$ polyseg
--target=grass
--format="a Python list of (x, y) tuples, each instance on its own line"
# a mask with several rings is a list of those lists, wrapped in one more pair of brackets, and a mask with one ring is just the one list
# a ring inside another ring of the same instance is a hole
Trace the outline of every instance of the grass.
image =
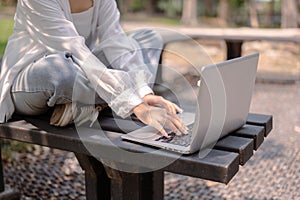
[(153, 22), (160, 23), (167, 25), (180, 25), (180, 20), (178, 19), (165, 18), (155, 17), (149, 17), (148, 20), (149, 22)]
[(0, 56), (2, 56), (4, 52), (7, 42), (9, 36), (12, 34), (13, 30), (13, 26), (14, 22), (13, 19), (0, 19), (0, 50)]
[(180, 25), (180, 19), (176, 18), (172, 18), (164, 17), (159, 15), (155, 16), (150, 16), (143, 13), (139, 13), (135, 14), (127, 14), (122, 16), (122, 20), (125, 21), (145, 22), (156, 23), (158, 23), (166, 25)]

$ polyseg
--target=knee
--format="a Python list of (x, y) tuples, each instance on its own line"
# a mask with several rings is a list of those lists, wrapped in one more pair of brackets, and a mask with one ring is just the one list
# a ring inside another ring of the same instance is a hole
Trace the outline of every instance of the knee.
[(161, 35), (158, 31), (151, 29), (142, 29), (140, 30), (139, 30), (134, 33), (133, 34), (133, 38), (141, 44), (145, 44), (143, 46), (150, 48), (157, 49), (162, 49), (164, 44), (164, 43), (163, 39)]
[(162, 37), (160, 33), (154, 30), (151, 30), (149, 34), (149, 36), (153, 42), (153, 45), (158, 49), (162, 49), (164, 44), (163, 38)]
[(62, 54), (57, 54), (49, 55), (45, 57), (45, 60), (50, 67), (51, 72), (49, 72), (49, 70), (45, 71), (45, 78), (47, 78), (51, 80), (47, 80), (52, 84), (55, 89), (60, 88), (71, 89), (73, 86), (76, 79), (76, 76), (78, 72), (79, 67), (73, 62), (72, 58), (65, 54), (66, 53), (60, 53)]

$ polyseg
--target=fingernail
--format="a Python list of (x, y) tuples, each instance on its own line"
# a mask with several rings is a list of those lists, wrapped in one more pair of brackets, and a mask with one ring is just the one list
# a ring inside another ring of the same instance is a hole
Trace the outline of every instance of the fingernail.
[(179, 131), (176, 131), (176, 135), (179, 136), (181, 135), (181, 131), (177, 130)]

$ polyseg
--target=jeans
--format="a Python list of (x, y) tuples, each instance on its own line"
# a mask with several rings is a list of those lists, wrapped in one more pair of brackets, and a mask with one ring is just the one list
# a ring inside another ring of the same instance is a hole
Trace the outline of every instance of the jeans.
[[(84, 73), (74, 60), (69, 52), (64, 53), (60, 53), (47, 55), (36, 61), (19, 73), (15, 80), (11, 91), (16, 113), (28, 115), (38, 115), (47, 112), (49, 108), (57, 104), (65, 104), (70, 103), (73, 101), (88, 105), (91, 101), (91, 97), (95, 97), (95, 104), (103, 104), (105, 103), (95, 92)], [(143, 58), (145, 63), (151, 63), (153, 68), (149, 69), (153, 76), (155, 78), (162, 48), (162, 41), (160, 36), (155, 32), (151, 30), (138, 30), (128, 36), (135, 40), (136, 40), (142, 50)], [(109, 68), (109, 65), (99, 46), (96, 46), (95, 50), (91, 50), (98, 58), (103, 63)], [(76, 89), (80, 90), (81, 95), (74, 98), (73, 93), (73, 87), (76, 80)], [(152, 64), (156, 62), (156, 66)], [(155, 83), (153, 79), (151, 83)]]

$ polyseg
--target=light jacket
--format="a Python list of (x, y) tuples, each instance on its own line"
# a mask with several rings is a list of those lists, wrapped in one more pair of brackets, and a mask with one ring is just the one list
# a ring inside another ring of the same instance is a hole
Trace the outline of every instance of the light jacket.
[[(18, 73), (32, 63), (47, 54), (62, 52), (66, 51), (71, 52), (97, 92), (119, 116), (126, 117), (131, 114), (134, 107), (142, 102), (142, 97), (153, 92), (148, 85), (151, 78), (151, 74), (143, 62), (142, 55), (134, 41), (126, 36), (119, 23), (119, 12), (117, 8), (115, 0), (94, 0), (94, 9), (91, 34), (87, 40), (78, 34), (72, 22), (72, 17), (68, 0), (19, 0), (18, 3), (15, 18), (14, 32), (9, 40), (3, 57), (0, 76), (0, 123), (3, 123), (10, 119), (14, 111), (14, 107), (10, 93), (13, 82)], [(104, 53), (113, 69), (108, 69), (91, 51), (99, 40), (104, 49)]]

